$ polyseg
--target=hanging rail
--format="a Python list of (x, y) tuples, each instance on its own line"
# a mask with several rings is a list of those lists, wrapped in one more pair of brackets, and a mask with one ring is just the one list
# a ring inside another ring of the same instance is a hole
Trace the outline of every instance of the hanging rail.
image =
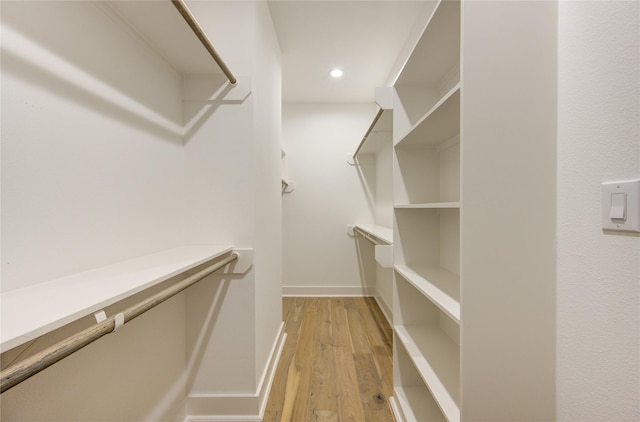
[(370, 241), (376, 245), (387, 245), (388, 243), (382, 241), (375, 236), (363, 230), (358, 227), (354, 227), (353, 230), (358, 234)]
[(363, 138), (357, 148), (353, 156), (354, 160), (355, 160), (358, 153), (363, 146), (366, 140), (372, 131), (378, 121), (381, 117), (384, 111), (382, 108), (379, 108), (377, 113), (374, 118), (371, 124), (363, 137)]
[(218, 53), (209, 41), (202, 29), (190, 12), (183, 0), (171, 0), (173, 4), (198, 38), (228, 79), (232, 86), (237, 84), (237, 80), (236, 78)]
[(234, 261), (238, 259), (238, 255), (235, 253), (222, 260), (146, 299), (109, 318), (55, 344), (14, 365), (9, 367), (1, 372), (1, 378), (0, 393), (3, 393), (11, 388), (93, 342), (107, 334), (113, 332), (121, 326), (179, 293)]

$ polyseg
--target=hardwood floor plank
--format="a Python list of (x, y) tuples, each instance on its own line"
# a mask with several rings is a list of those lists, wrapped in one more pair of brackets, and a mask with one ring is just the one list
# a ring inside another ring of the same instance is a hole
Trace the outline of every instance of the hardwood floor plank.
[(388, 392), (384, 390), (382, 381), (372, 354), (355, 354), (354, 359), (355, 367), (357, 376), (362, 405), (365, 410), (378, 410), (385, 409), (388, 405)]
[(331, 422), (363, 422), (394, 421), (387, 399), (392, 393), (392, 353), (390, 328), (386, 320), (379, 319), (382, 314), (376, 303), (369, 298), (283, 298), (283, 316), (287, 338), (275, 376), (263, 421), (300, 422), (314, 421)]
[(353, 361), (354, 361), (352, 351), (344, 347), (335, 347), (334, 352), (336, 368), (340, 368), (336, 374), (337, 395), (339, 422), (360, 422), (365, 420), (363, 407), (360, 401), (360, 394), (356, 371)]
[[(285, 410), (291, 409), (291, 421), (303, 421), (308, 419), (310, 414), (310, 406), (311, 384), (313, 368), (313, 354), (315, 326), (315, 319), (317, 312), (317, 299), (313, 298), (307, 298), (299, 331), (297, 345), (294, 358), (290, 367), (290, 375), (287, 381), (287, 392), (285, 400), (285, 408), (283, 411), (283, 417), (285, 414)], [(293, 403), (287, 406), (288, 400)], [(291, 388), (288, 387), (291, 382)]]
[(333, 346), (331, 343), (331, 316), (330, 301), (324, 300), (318, 302), (314, 340), (313, 363), (313, 368), (310, 399), (310, 406), (312, 413), (324, 414), (325, 411), (335, 411), (337, 405), (336, 392), (336, 368), (333, 353)]

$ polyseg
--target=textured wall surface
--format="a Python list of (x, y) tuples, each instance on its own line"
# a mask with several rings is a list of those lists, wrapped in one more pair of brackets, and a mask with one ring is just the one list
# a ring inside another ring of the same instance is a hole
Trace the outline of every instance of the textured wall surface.
[(557, 420), (604, 421), (628, 421), (640, 419), (640, 236), (605, 233), (601, 230), (600, 183), (640, 177), (640, 135), (639, 131), (640, 101), (639, 31), (640, 3), (636, 2), (559, 2), (559, 110), (558, 145), (558, 263), (557, 296)]

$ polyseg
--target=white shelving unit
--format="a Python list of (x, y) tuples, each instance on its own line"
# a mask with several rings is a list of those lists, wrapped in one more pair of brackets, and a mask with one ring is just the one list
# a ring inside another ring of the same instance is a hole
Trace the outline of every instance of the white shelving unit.
[(1, 350), (6, 351), (54, 330), (160, 283), (208, 261), (230, 252), (233, 248), (226, 246), (185, 246), (125, 261), (112, 265), (37, 284), (3, 293), (0, 298), (2, 304), (1, 313)]
[(463, 207), (460, 195), (460, 112), (461, 94), (460, 71), (460, 1), (441, 1), (436, 3), (431, 16), (419, 40), (396, 81), (394, 104), (394, 231), (395, 256), (394, 301), (394, 384), (398, 420), (460, 420), (460, 246), (460, 214)]
[(555, 272), (555, 192), (554, 177), (557, 93), (557, 39), (553, 30), (557, 17), (556, 4), (543, 2), (466, 2), (459, 0), (433, 1), (433, 10), (394, 85), (393, 154), (394, 198), (394, 414), (399, 421), (552, 420), (555, 415), (555, 328), (554, 324)]

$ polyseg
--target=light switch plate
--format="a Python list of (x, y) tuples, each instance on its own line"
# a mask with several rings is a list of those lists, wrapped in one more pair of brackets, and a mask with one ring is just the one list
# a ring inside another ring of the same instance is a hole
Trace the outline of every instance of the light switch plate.
[(607, 182), (602, 184), (602, 226), (603, 230), (640, 232), (640, 179), (614, 182)]

